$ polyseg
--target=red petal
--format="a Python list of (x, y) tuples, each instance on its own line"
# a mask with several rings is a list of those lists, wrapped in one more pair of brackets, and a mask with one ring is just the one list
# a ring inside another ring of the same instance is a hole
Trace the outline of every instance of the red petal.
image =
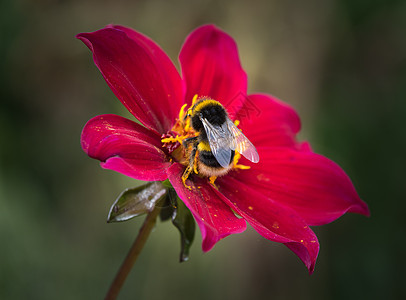
[(256, 147), (266, 146), (270, 147), (279, 146), (295, 147), (297, 143), (295, 137), (299, 131), (301, 126), (299, 117), (294, 109), (280, 100), (269, 95), (261, 94), (257, 94), (246, 97), (240, 104), (236, 102), (233, 108), (236, 111), (229, 114), (231, 118), (241, 121), (239, 126), (248, 138)]
[(350, 179), (339, 166), (327, 158), (309, 151), (297, 151), (286, 148), (258, 148), (261, 161), (257, 164), (252, 164), (251, 169), (239, 172), (230, 173), (230, 175), (254, 188), (264, 195), (271, 198), (280, 203), (292, 208), (310, 225), (322, 225), (334, 221), (345, 213), (350, 212), (369, 215), (368, 206), (359, 197)]
[(94, 118), (88, 121), (83, 130), (81, 139), (82, 147), (87, 154), (91, 157), (102, 161), (102, 167), (108, 169), (114, 170), (121, 173), (139, 180), (152, 181), (161, 180), (167, 180), (166, 170), (170, 165), (165, 154), (161, 149), (160, 137), (155, 133), (132, 121), (116, 115), (102, 115)]
[(187, 90), (186, 95), (186, 102), (190, 103), (194, 95), (211, 97), (225, 105), (241, 94), (246, 94), (247, 88), (247, 79), (246, 74), (242, 68), (240, 62), (236, 43), (229, 35), (212, 25), (206, 25), (196, 29), (187, 38), (181, 50), (179, 57), (183, 77), (186, 83)]
[(260, 234), (266, 238), (273, 241), (283, 243), (293, 251), (305, 264), (312, 274), (319, 250), (319, 244), (316, 236), (303, 219), (293, 210), (265, 196), (246, 184), (228, 176), (218, 180), (218, 185), (221, 192), (224, 196), (223, 201), (239, 214)]
[(106, 81), (114, 93), (132, 114), (144, 125), (160, 133), (164, 133), (171, 129), (183, 101), (182, 81), (174, 65), (163, 51), (153, 41), (139, 33), (128, 28), (111, 26), (91, 33), (82, 33), (76, 36), (85, 43), (93, 53), (94, 60)]
[(194, 182), (188, 181), (188, 185), (192, 185), (192, 190), (187, 189), (183, 184), (181, 177), (185, 168), (177, 162), (168, 169), (168, 178), (179, 196), (192, 213), (201, 231), (203, 240), (202, 247), (203, 251), (209, 251), (218, 241), (231, 234), (243, 232), (246, 228), (246, 222), (242, 219), (237, 218), (230, 208), (226, 205), (209, 184), (205, 180), (195, 177)]

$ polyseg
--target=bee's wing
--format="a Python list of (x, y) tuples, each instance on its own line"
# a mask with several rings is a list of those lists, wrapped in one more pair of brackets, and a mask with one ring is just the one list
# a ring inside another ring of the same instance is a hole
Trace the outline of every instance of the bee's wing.
[(207, 135), (211, 151), (219, 164), (225, 168), (229, 166), (231, 158), (231, 151), (232, 135), (229, 131), (228, 127), (226, 123), (222, 126), (218, 126), (210, 124), (205, 118), (201, 117), (202, 122)]
[(259, 156), (257, 151), (255, 147), (241, 131), (234, 124), (229, 118), (227, 121), (227, 125), (229, 130), (232, 134), (233, 138), (233, 147), (235, 147), (231, 150), (235, 150), (241, 154), (246, 158), (252, 162), (257, 163), (259, 162)]

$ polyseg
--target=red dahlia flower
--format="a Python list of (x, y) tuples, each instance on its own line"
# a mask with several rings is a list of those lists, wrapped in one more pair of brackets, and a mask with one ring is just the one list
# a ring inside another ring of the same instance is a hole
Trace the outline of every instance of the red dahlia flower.
[[(190, 210), (201, 230), (203, 240), (202, 249), (207, 252), (221, 239), (231, 234), (245, 231), (247, 222), (260, 234), (270, 240), (284, 244), (298, 256), (312, 273), (319, 250), (319, 244), (316, 236), (309, 226), (330, 223), (347, 212), (369, 215), (368, 207), (359, 197), (347, 175), (338, 165), (326, 158), (311, 151), (308, 143), (297, 143), (296, 136), (300, 129), (300, 120), (294, 109), (272, 96), (265, 94), (247, 94), (247, 76), (240, 63), (236, 44), (230, 36), (212, 25), (206, 25), (195, 30), (187, 38), (179, 55), (182, 77), (178, 72), (172, 62), (159, 46), (147, 37), (129, 28), (118, 26), (110, 26), (91, 33), (81, 33), (77, 37), (85, 43), (92, 52), (95, 63), (115, 95), (142, 125), (119, 116), (110, 114), (98, 116), (90, 120), (84, 127), (81, 140), (83, 149), (90, 157), (100, 160), (103, 168), (114, 170), (138, 180), (151, 181), (164, 181), (168, 179), (179, 196)], [(218, 178), (214, 184), (194, 173), (187, 182), (191, 190), (181, 181), (186, 165), (182, 144), (163, 142), (164, 137), (180, 137), (183, 133), (179, 126), (179, 114), (185, 104), (189, 108), (195, 96), (218, 100), (227, 110), (231, 119), (240, 121), (239, 127), (257, 149), (260, 159), (259, 164), (254, 164), (243, 158), (239, 161), (250, 168), (240, 168), (235, 164), (227, 174)]]

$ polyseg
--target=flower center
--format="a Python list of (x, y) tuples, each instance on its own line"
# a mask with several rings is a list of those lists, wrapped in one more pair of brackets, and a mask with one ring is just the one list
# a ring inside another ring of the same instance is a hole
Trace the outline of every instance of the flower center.
[[(233, 156), (232, 161), (227, 168), (221, 167), (214, 157), (209, 143), (207, 139), (207, 133), (203, 127), (197, 130), (193, 126), (195, 119), (192, 123), (192, 118), (200, 118), (201, 114), (199, 110), (206, 102), (210, 105), (217, 105), (222, 107), (220, 103), (212, 99), (205, 97), (198, 98), (198, 95), (194, 95), (190, 108), (186, 109), (187, 103), (182, 106), (175, 124), (172, 129), (161, 137), (162, 144), (168, 151), (172, 158), (183, 165), (188, 166), (182, 178), (185, 184), (186, 179), (192, 174), (196, 174), (202, 177), (209, 177), (210, 181), (213, 185), (216, 178), (225, 174), (232, 169), (248, 169), (251, 167), (238, 164), (241, 155), (237, 151), (233, 152)], [(203, 160), (198, 158), (211, 157), (211, 159)], [(237, 127), (239, 123), (237, 119), (234, 123)]]

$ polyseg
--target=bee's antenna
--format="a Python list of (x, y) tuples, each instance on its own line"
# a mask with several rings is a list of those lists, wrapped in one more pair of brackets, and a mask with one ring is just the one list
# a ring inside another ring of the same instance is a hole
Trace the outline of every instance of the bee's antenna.
[(191, 109), (188, 109), (184, 117), (183, 116), (183, 121), (184, 123), (189, 116), (190, 118), (190, 115), (189, 110)]

